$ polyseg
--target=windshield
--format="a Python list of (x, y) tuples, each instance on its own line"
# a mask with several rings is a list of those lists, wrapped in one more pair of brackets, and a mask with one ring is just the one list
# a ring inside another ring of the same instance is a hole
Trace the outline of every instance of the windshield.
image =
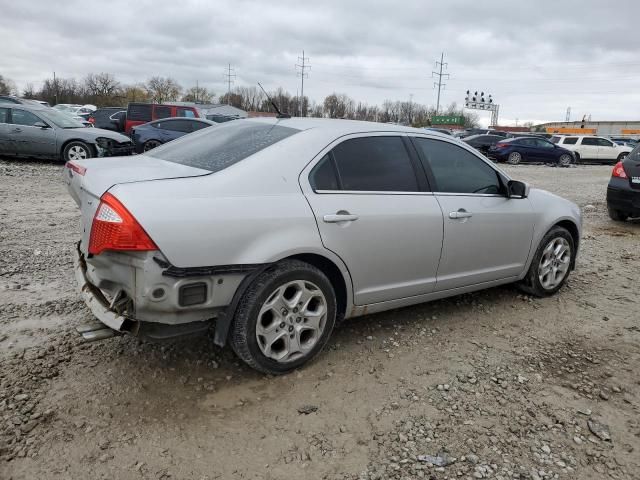
[(198, 133), (191, 134), (155, 149), (145, 154), (159, 159), (216, 172), (228, 167), (300, 131), (299, 130), (274, 124), (261, 123), (240, 120), (226, 123), (211, 129), (205, 129)]
[(74, 119), (67, 114), (61, 112), (53, 109), (47, 109), (45, 110), (38, 111), (39, 114), (44, 117), (55, 125), (61, 128), (84, 128), (84, 125), (80, 122)]

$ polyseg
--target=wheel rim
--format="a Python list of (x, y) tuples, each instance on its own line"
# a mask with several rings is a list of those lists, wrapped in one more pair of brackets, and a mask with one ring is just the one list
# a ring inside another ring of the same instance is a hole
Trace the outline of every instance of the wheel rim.
[(85, 159), (88, 157), (88, 153), (86, 149), (83, 147), (78, 145), (74, 145), (69, 149), (68, 154), (69, 160), (78, 160)]
[(509, 159), (511, 163), (516, 164), (520, 162), (521, 158), (521, 157), (520, 153), (516, 152), (512, 152), (509, 157)]
[(256, 337), (259, 348), (265, 356), (280, 363), (291, 362), (308, 354), (319, 341), (326, 326), (327, 314), (327, 301), (321, 289), (311, 282), (304, 280), (296, 280), (282, 285), (272, 292), (261, 308), (259, 312), (256, 324)]
[(149, 141), (144, 144), (144, 150), (145, 152), (157, 147), (158, 146), (160, 145), (160, 142), (153, 140)]
[(557, 237), (549, 242), (543, 250), (543, 254), (538, 267), (538, 277), (541, 284), (545, 289), (549, 290), (558, 286), (565, 278), (569, 270), (571, 259), (571, 248), (568, 241), (562, 237)]
[(569, 156), (567, 155), (562, 155), (560, 158), (560, 165), (567, 166), (565, 165), (569, 165), (571, 160)]

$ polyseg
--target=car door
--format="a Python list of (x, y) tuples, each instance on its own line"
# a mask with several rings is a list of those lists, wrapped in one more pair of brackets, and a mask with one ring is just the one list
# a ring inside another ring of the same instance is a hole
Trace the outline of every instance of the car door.
[(580, 156), (581, 160), (588, 160), (595, 161), (599, 160), (599, 139), (595, 137), (582, 137), (579, 141), (577, 150)]
[(616, 144), (604, 138), (598, 138), (598, 160), (609, 163), (610, 162), (617, 161), (618, 153), (618, 149)]
[(335, 142), (320, 153), (301, 175), (301, 185), (315, 216), (323, 245), (341, 258), (349, 270), (353, 283), (354, 301), (356, 305), (364, 305), (429, 293), (434, 289), (442, 245), (442, 212), (437, 201), (426, 185), (426, 177), (406, 136), (378, 134), (346, 136)]
[(162, 122), (161, 133), (163, 142), (171, 141), (193, 131), (193, 128), (190, 121), (186, 119), (182, 120), (174, 119), (170, 119)]
[(529, 162), (541, 162), (541, 154), (534, 138), (521, 138), (514, 142), (519, 146), (519, 150), (522, 155), (524, 161)]
[(536, 145), (537, 154), (537, 158), (542, 162), (547, 163), (554, 163), (557, 159), (557, 152), (556, 148), (554, 144), (546, 140), (537, 138), (539, 139), (533, 139)]
[[(32, 112), (18, 108), (13, 107), (11, 114), (11, 124), (9, 130), (9, 135), (16, 145), (16, 153), (20, 155), (31, 156), (40, 156), (55, 157), (57, 153), (56, 150), (56, 134), (54, 129), (49, 123)], [(46, 127), (36, 126), (40, 124), (46, 125)]]
[(0, 107), (0, 154), (13, 155), (16, 153), (16, 149), (15, 144), (9, 135), (9, 131), (12, 126), (9, 123), (9, 111), (10, 111), (8, 107)]
[(534, 213), (529, 200), (508, 198), (505, 193), (505, 179), (490, 164), (479, 156), (453, 143), (440, 140), (416, 137), (414, 141), (444, 215), (444, 233), (442, 254), (437, 274), (436, 290), (440, 291), (484, 283), (495, 280), (514, 278), (524, 271), (531, 245), (533, 233)]

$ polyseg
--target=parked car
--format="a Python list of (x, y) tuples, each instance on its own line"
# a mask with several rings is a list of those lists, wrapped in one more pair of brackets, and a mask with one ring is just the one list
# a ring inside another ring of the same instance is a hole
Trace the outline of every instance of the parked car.
[(140, 155), (133, 161), (125, 159), (71, 161), (65, 175), (71, 195), (80, 207), (82, 235), (76, 251), (76, 277), (87, 305), (104, 326), (83, 328), (86, 338), (104, 338), (116, 331), (133, 333), (148, 338), (164, 338), (214, 328), (214, 342), (222, 346), (228, 341), (241, 359), (259, 371), (280, 374), (302, 366), (323, 348), (337, 321), (514, 282), (533, 295), (548, 296), (560, 290), (574, 266), (580, 242), (581, 213), (575, 204), (512, 179), (475, 150), (450, 137), (414, 128), (345, 120), (294, 118), (290, 119), (245, 119), (202, 130)]
[(128, 104), (125, 126), (125, 133), (130, 134), (133, 127), (155, 120), (174, 117), (197, 118), (206, 118), (205, 112), (194, 106), (174, 105), (160, 104), (138, 103), (133, 102)]
[(636, 140), (631, 139), (627, 138), (611, 138), (609, 139), (618, 145), (633, 148), (638, 144), (638, 141)]
[(169, 118), (158, 120), (135, 127), (131, 130), (131, 138), (134, 144), (134, 148), (137, 153), (142, 153), (152, 149), (190, 133), (209, 127), (218, 125), (217, 123), (206, 119), (178, 118)]
[(566, 149), (573, 151), (577, 162), (586, 162), (615, 163), (623, 159), (632, 149), (631, 147), (621, 146), (604, 137), (588, 136), (555, 135), (551, 137), (551, 142)]
[(15, 104), (1, 104), (0, 109), (0, 154), (4, 155), (48, 158), (70, 160), (100, 156), (129, 155), (133, 148), (132, 143), (129, 138), (117, 133), (105, 130), (93, 128), (84, 128), (82, 124), (74, 120), (67, 115), (51, 108), (39, 105)]
[(640, 145), (637, 145), (630, 154), (629, 154), (614, 166), (607, 190), (607, 207), (610, 218), (616, 221), (624, 221), (631, 217), (640, 217)]
[(6, 103), (21, 104), (25, 104), (29, 105), (32, 104), (37, 104), (49, 107), (49, 103), (45, 101), (34, 99), (27, 99), (11, 95), (0, 95), (0, 104)]
[(485, 155), (488, 155), (490, 147), (494, 145), (498, 142), (504, 140), (504, 137), (496, 135), (473, 135), (463, 139), (463, 141), (474, 148), (478, 150)]
[(490, 129), (472, 128), (467, 128), (462, 133), (456, 134), (461, 138), (465, 138), (469, 136), (476, 135), (497, 135), (506, 138), (510, 136), (508, 132)]
[(498, 162), (506, 162), (513, 165), (521, 163), (540, 163), (551, 164), (566, 167), (575, 162), (575, 158), (573, 152), (557, 145), (543, 138), (525, 137), (517, 137), (510, 139), (504, 139), (489, 148), (488, 157)]
[(87, 115), (87, 121), (95, 127), (118, 132), (125, 132), (126, 109), (122, 107), (101, 107)]

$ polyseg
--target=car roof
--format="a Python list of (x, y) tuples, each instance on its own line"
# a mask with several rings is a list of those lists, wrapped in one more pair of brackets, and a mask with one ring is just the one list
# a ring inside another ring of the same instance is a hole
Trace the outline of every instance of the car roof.
[(338, 136), (346, 135), (355, 133), (374, 132), (386, 132), (409, 133), (425, 135), (426, 133), (451, 140), (452, 136), (433, 130), (428, 130), (392, 124), (354, 120), (305, 117), (282, 118), (268, 117), (258, 117), (256, 118), (241, 119), (236, 121), (264, 123), (283, 126), (300, 130), (312, 130), (310, 129), (324, 130), (333, 135)]
[(17, 109), (22, 109), (30, 111), (50, 111), (51, 107), (35, 102), (31, 103), (11, 104), (10, 103), (10, 108)]
[(157, 119), (147, 123), (152, 124), (163, 122), (185, 121), (194, 121), (207, 124), (214, 125), (219, 125), (218, 123), (204, 118), (179, 117), (169, 117), (161, 119)]

